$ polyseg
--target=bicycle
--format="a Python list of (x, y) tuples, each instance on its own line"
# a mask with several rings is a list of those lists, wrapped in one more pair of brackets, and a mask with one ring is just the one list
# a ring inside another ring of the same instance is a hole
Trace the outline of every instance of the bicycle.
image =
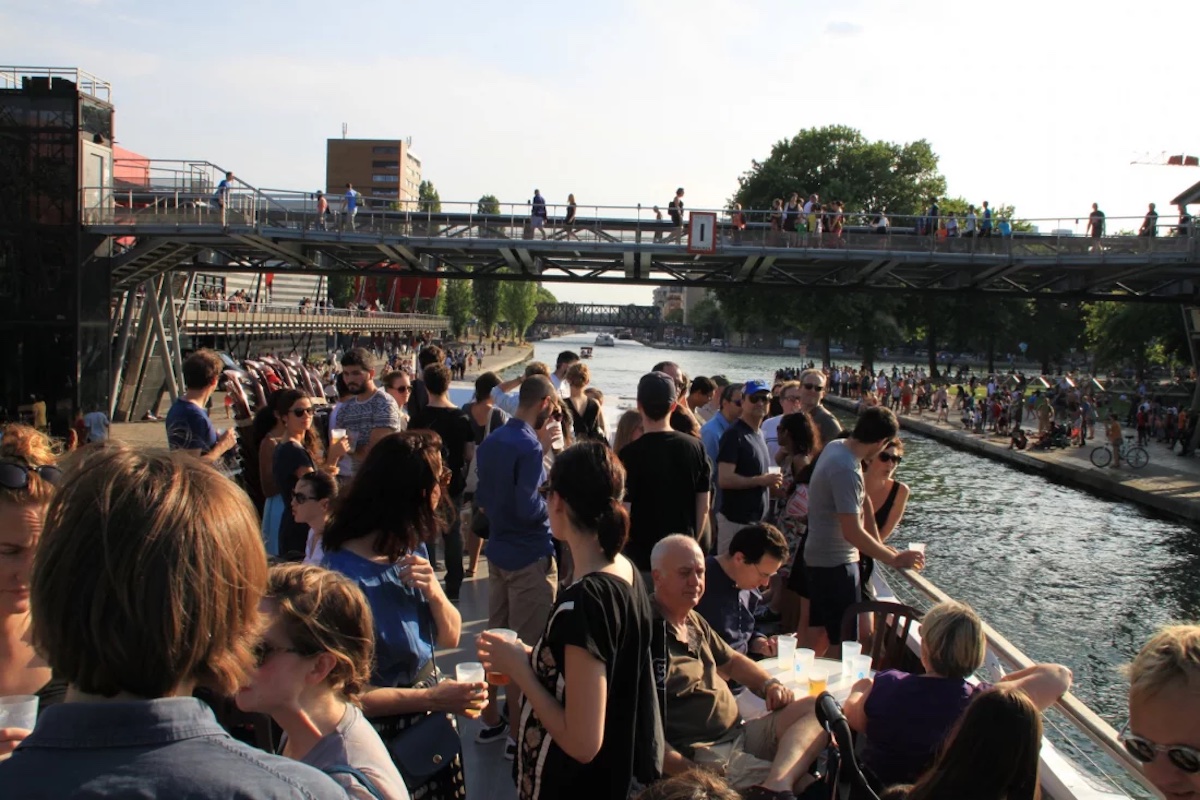
[[(1126, 441), (1119, 446), (1119, 452), (1120, 460), (1134, 469), (1142, 469), (1149, 461), (1149, 454), (1145, 448), (1129, 441), (1135, 439), (1134, 435), (1125, 435)], [(1093, 449), (1090, 456), (1091, 462), (1097, 467), (1102, 468), (1106, 467), (1112, 462), (1113, 453), (1111, 444), (1107, 443)]]

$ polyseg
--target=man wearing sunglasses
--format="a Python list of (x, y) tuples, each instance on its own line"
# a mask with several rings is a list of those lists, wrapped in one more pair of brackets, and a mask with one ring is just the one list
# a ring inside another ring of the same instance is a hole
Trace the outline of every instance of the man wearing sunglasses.
[(213, 350), (202, 349), (194, 352), (185, 359), (182, 367), (185, 389), (184, 394), (176, 399), (167, 413), (165, 421), (168, 439), (168, 445), (171, 450), (183, 450), (209, 462), (218, 462), (237, 442), (235, 429), (229, 428), (219, 438), (206, 409), (223, 371), (223, 362)]
[(721, 437), (717, 458), (718, 486), (721, 491), (721, 500), (717, 512), (717, 555), (726, 554), (734, 535), (744, 527), (762, 522), (768, 512), (769, 490), (778, 488), (782, 482), (782, 474), (770, 471), (771, 463), (767, 444), (761, 430), (771, 399), (770, 386), (762, 380), (751, 380), (744, 385), (740, 416)]
[(1142, 765), (1146, 776), (1166, 797), (1200, 797), (1200, 691), (1200, 625), (1176, 625), (1164, 628), (1142, 648), (1130, 668), (1129, 722), (1121, 737), (1126, 750)]
[[(808, 369), (800, 374), (799, 382), (800, 410), (807, 411), (817, 427), (823, 442), (827, 443), (836, 439), (842, 430), (842, 426), (835, 416), (820, 403), (825, 393), (826, 382), (824, 374), (820, 369)], [(786, 407), (784, 413), (789, 413)]]

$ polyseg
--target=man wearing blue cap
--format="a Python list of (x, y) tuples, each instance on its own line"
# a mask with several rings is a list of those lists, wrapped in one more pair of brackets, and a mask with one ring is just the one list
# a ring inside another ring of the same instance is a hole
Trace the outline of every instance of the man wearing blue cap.
[(769, 384), (760, 380), (751, 380), (745, 384), (740, 416), (721, 437), (717, 459), (718, 485), (721, 490), (721, 504), (717, 511), (717, 555), (725, 554), (735, 533), (745, 526), (762, 522), (765, 518), (769, 507), (769, 491), (782, 485), (782, 474), (770, 471), (771, 461), (766, 441), (761, 431), (762, 423), (767, 414), (771, 397)]

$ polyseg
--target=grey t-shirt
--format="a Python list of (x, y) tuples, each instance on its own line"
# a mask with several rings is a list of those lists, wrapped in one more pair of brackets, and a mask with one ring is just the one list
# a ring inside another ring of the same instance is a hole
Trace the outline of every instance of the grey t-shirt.
[(859, 561), (859, 551), (843, 538), (837, 514), (861, 514), (865, 491), (861, 465), (844, 440), (836, 440), (826, 444), (818, 458), (809, 486), (808, 533), (804, 551), (805, 565), (813, 567), (834, 567)]
[[(357, 707), (348, 704), (336, 731), (321, 738), (304, 757), (301, 762), (323, 771), (333, 767), (353, 767), (365, 775), (385, 800), (409, 800), (410, 796), (403, 779), (379, 736)], [(374, 800), (374, 796), (355, 778), (348, 774), (336, 773), (329, 776), (346, 789), (348, 795), (355, 800)]]
[(810, 416), (817, 427), (823, 442), (828, 443), (835, 440), (837, 436), (842, 430), (842, 426), (836, 417), (830, 412), (818, 403), (810, 412)]
[[(379, 389), (365, 401), (361, 401), (354, 397), (338, 405), (336, 426), (346, 430), (352, 450), (356, 451), (369, 441), (372, 430), (378, 428), (388, 428), (399, 433), (403, 426), (400, 410), (395, 400), (384, 389)], [(357, 469), (360, 458), (354, 457), (353, 466)]]

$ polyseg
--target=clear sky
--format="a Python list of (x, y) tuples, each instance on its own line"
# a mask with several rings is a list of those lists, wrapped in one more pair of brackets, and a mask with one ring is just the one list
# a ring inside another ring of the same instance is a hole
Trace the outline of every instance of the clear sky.
[[(536, 186), (553, 203), (573, 192), (581, 205), (665, 205), (678, 185), (686, 186), (688, 207), (720, 207), (736, 189), (736, 178), (776, 142), (806, 127), (847, 123), (873, 139), (931, 141), (952, 195), (1015, 205), (1021, 217), (1084, 217), (1094, 200), (1110, 215), (1109, 231), (1135, 226), (1112, 218), (1143, 213), (1151, 200), (1169, 217), (1168, 201), (1200, 178), (1200, 169), (1130, 165), (1136, 157), (1166, 152), (1200, 154), (1200, 108), (1193, 47), (1200, 30), (1200, 1), (1153, 5), (1112, 0), (1017, 0), (996, 4), (842, 0), (834, 3), (689, 0), (417, 3), (394, 0), (185, 2), (174, 0), (6, 0), (0, 7), (0, 60), (12, 65), (77, 66), (113, 83), (119, 144), (153, 158), (204, 158), (261, 187), (314, 190), (323, 183), (325, 143), (348, 124), (351, 138), (413, 138), (413, 149), (444, 201), (473, 201), (486, 192), (523, 205)], [(549, 288), (564, 299), (649, 303), (650, 287), (600, 288), (554, 285)]]

